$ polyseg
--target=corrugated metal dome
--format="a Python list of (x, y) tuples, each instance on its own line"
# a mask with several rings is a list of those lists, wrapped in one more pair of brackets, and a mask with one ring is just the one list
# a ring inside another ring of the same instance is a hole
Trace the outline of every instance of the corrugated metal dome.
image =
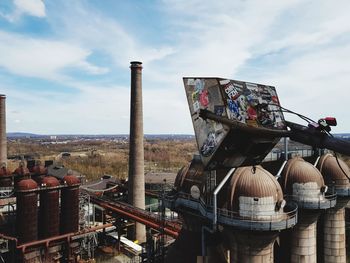
[(317, 167), (320, 171), (324, 178), (327, 184), (333, 184), (350, 187), (350, 184), (348, 179), (345, 174), (344, 175), (343, 171), (347, 174), (348, 177), (350, 177), (350, 169), (348, 165), (342, 160), (338, 159), (339, 163), (343, 170), (342, 172), (341, 168), (340, 168), (336, 159), (332, 154), (326, 154), (322, 156), (321, 157), (317, 165)]
[(36, 189), (38, 185), (37, 184), (34, 180), (30, 179), (24, 179), (20, 181), (17, 185), (17, 190), (20, 191), (31, 190)]
[(228, 209), (235, 211), (239, 210), (239, 198), (240, 196), (260, 198), (265, 197), (270, 197), (272, 196), (275, 202), (283, 202), (283, 193), (280, 185), (274, 176), (266, 170), (260, 166), (256, 166), (255, 169), (249, 165), (248, 167), (241, 167), (237, 169), (231, 179), (228, 194)]
[(304, 184), (312, 182), (317, 184), (320, 188), (325, 186), (324, 180), (319, 170), (310, 163), (306, 162), (305, 160), (300, 157), (294, 157), (288, 161), (283, 170), (281, 175), (282, 179), (282, 184), (285, 194), (293, 194), (293, 184), (295, 183)]

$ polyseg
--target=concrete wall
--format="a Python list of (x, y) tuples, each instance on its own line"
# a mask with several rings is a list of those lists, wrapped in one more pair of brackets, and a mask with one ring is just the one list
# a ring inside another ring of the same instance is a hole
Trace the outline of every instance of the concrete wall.
[(305, 212), (300, 214), (298, 223), (292, 231), (292, 237), (291, 235), (292, 240), (291, 245), (291, 262), (294, 263), (303, 263), (301, 262), (310, 263), (317, 263), (317, 221), (319, 214), (310, 212)]
[(316, 182), (310, 182), (306, 183), (294, 183), (293, 186), (293, 200), (300, 201), (314, 201), (323, 200), (324, 198), (321, 192), (320, 193), (320, 188)]
[(346, 247), (345, 224), (345, 208), (340, 208), (338, 209), (330, 209), (326, 211), (324, 218), (324, 263), (346, 263)]
[(230, 237), (230, 262), (233, 263), (241, 262), (254, 263), (273, 263), (274, 261), (273, 245), (279, 233), (272, 232), (262, 233), (251, 231), (233, 231)]
[(275, 211), (276, 205), (276, 201), (275, 201), (273, 196), (267, 197), (262, 197), (258, 198), (241, 196), (239, 198), (239, 215), (242, 216), (247, 217), (256, 218), (257, 220), (262, 219), (262, 220), (271, 218), (271, 216), (278, 216), (281, 214)]

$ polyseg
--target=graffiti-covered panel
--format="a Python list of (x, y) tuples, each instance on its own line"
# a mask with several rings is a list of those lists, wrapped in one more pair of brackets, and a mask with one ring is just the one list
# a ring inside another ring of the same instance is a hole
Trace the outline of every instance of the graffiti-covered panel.
[(239, 121), (248, 125), (270, 128), (282, 129), (286, 128), (282, 112), (280, 109), (280, 105), (276, 91), (274, 87), (270, 86), (224, 79), (219, 79), (220, 89), (223, 94), (224, 102), (226, 106), (228, 118), (230, 119)]
[[(198, 116), (200, 109), (205, 109), (219, 116), (238, 121), (250, 126), (263, 127), (275, 129), (286, 129), (284, 119), (275, 88), (270, 86), (219, 78), (184, 78), (184, 83), (195, 132), (199, 152), (203, 162), (209, 170), (219, 167), (232, 167), (247, 163), (251, 164), (258, 163), (260, 159), (265, 154), (265, 150), (271, 146), (268, 143), (261, 149), (255, 145), (247, 145), (248, 149), (256, 149), (261, 156), (256, 157), (250, 157), (253, 153), (245, 152), (245, 146), (241, 145), (245, 138), (248, 141), (247, 136), (236, 134), (227, 126), (211, 120), (204, 120)], [(250, 161), (248, 156), (256, 161)]]
[(227, 116), (226, 106), (223, 102), (222, 95), (220, 91), (220, 86), (216, 78), (206, 79), (200, 78), (196, 79), (188, 78), (189, 79), (184, 79), (188, 101), (192, 118), (194, 122), (197, 142), (201, 156), (205, 159), (211, 156), (215, 151), (227, 133), (221, 123), (209, 120), (204, 121), (203, 119), (199, 118), (197, 114), (200, 109), (207, 109), (221, 116)]

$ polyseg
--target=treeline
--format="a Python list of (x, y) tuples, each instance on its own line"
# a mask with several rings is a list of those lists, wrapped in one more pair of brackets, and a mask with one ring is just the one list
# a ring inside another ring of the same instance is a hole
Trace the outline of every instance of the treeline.
[[(100, 178), (103, 174), (107, 174), (115, 176), (119, 178), (126, 178), (128, 173), (128, 144), (124, 142), (118, 142), (105, 140), (70, 142), (63, 144), (43, 144), (39, 141), (32, 139), (20, 140), (8, 142), (8, 154), (11, 155), (36, 155), (41, 161), (52, 159), (62, 162), (65, 166), (84, 174), (89, 180)], [(145, 172), (152, 171), (163, 172), (167, 171), (176, 172), (184, 165), (191, 160), (192, 156), (196, 151), (195, 141), (187, 140), (146, 140), (144, 144), (145, 166)], [(59, 154), (63, 152), (68, 152), (72, 156), (63, 158)], [(10, 166), (14, 167), (18, 165), (18, 160), (15, 164), (11, 162)]]

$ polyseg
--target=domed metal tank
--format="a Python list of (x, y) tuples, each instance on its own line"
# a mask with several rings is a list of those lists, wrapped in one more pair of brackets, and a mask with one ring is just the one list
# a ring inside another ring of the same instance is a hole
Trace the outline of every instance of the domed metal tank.
[(14, 173), (13, 171), (14, 179), (14, 183), (16, 186), (18, 182), (24, 178), (29, 178), (30, 176), (30, 172), (28, 168), (26, 168), (24, 162), (21, 162), (19, 165), (19, 167), (15, 169)]
[(39, 234), (40, 238), (46, 238), (54, 236), (59, 235), (59, 189), (57, 188), (60, 184), (58, 180), (54, 177), (49, 176), (42, 178), (41, 185), (44, 189), (41, 190), (40, 195), (39, 223), (40, 227), (39, 228)]
[(308, 209), (327, 209), (336, 205), (336, 195), (326, 195), (327, 190), (328, 188), (325, 184), (322, 175), (316, 167), (299, 157), (295, 157), (288, 161), (283, 170), (281, 176), (282, 181), (281, 181), (284, 192), (290, 198), (298, 203), (299, 208)]
[(231, 179), (228, 190), (227, 205), (227, 209), (232, 213), (231, 217), (236, 220), (234, 227), (229, 227), (224, 231), (230, 240), (230, 247), (232, 262), (259, 262), (270, 263), (274, 262), (273, 245), (281, 230), (289, 228), (296, 224), (296, 211), (297, 207), (286, 203), (283, 197), (282, 189), (275, 177), (266, 170), (259, 166), (254, 167), (241, 167), (236, 170)]
[(285, 257), (291, 256), (290, 257), (292, 263), (303, 262), (317, 262), (317, 246), (317, 222), (321, 211), (334, 207), (336, 203), (336, 195), (326, 194), (327, 190), (327, 187), (321, 174), (318, 169), (298, 156), (294, 158), (289, 160), (283, 170), (281, 176), (284, 192), (290, 197), (287, 197), (297, 202), (299, 209), (300, 207), (299, 214), (298, 223), (291, 233), (291, 236), (286, 236), (281, 242), (285, 249), (286, 253), (291, 253)]
[(0, 169), (0, 187), (11, 187), (12, 185), (12, 175), (10, 170), (6, 168), (6, 166), (4, 163)]
[(67, 186), (61, 189), (61, 214), (60, 219), (61, 233), (63, 234), (67, 233), (76, 232), (79, 230), (79, 184), (80, 184), (79, 180), (76, 176), (72, 175), (65, 175), (63, 181)]
[(34, 180), (30, 179), (23, 179), (16, 185), (16, 195), (17, 199), (16, 204), (16, 226), (17, 236), (20, 243), (24, 243), (32, 241), (37, 240), (38, 236), (38, 212), (37, 205), (38, 201), (37, 188), (37, 184)]
[(337, 203), (335, 208), (327, 210), (323, 217), (323, 245), (318, 251), (318, 253), (322, 253), (321, 257), (325, 263), (346, 263), (346, 234), (345, 211), (345, 207), (349, 201), (350, 197), (350, 183), (348, 178), (350, 177), (350, 170), (347, 164), (342, 160), (337, 158), (331, 154), (326, 154), (320, 157), (317, 167), (322, 174), (327, 184), (338, 196)]
[(338, 196), (350, 196), (350, 184), (349, 180), (350, 176), (350, 169), (348, 165), (342, 160), (338, 158), (338, 162), (336, 157), (331, 154), (326, 154), (320, 157), (317, 167), (320, 171), (328, 187), (332, 187)]
[(193, 195), (193, 198), (198, 199), (203, 191), (203, 187), (205, 182), (204, 170), (204, 166), (199, 156), (195, 156), (190, 163), (182, 168), (178, 173), (175, 179), (174, 185), (176, 190), (192, 195)]
[(242, 167), (237, 169), (230, 182), (228, 201), (228, 209), (232, 211), (237, 212), (239, 216), (253, 218), (256, 220), (271, 220), (272, 217), (277, 217), (283, 215), (283, 210), (285, 203), (281, 187), (275, 177), (266, 170), (259, 166), (255, 167)]
[(35, 165), (31, 168), (32, 178), (34, 180), (39, 184), (40, 184), (44, 177), (47, 173), (47, 169), (42, 165), (40, 161), (37, 161)]

